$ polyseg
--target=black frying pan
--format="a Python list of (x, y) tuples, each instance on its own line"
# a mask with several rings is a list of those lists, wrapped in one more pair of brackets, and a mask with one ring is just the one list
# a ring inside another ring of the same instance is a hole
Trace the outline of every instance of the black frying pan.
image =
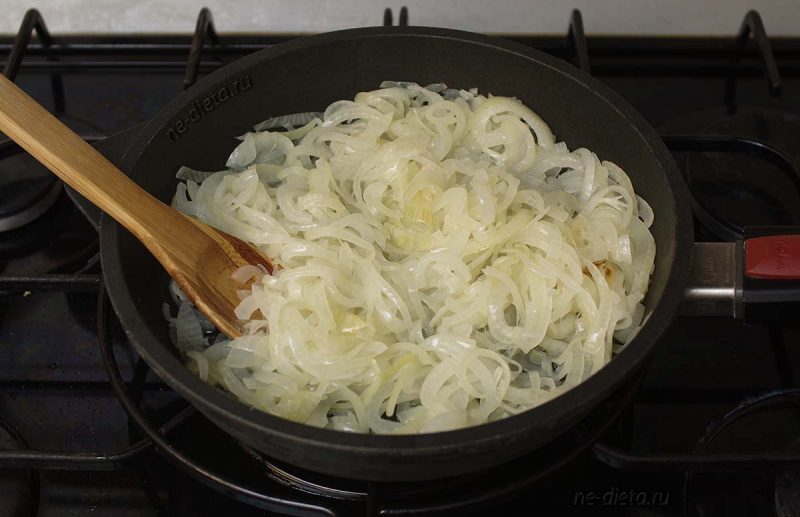
[(162, 200), (169, 201), (176, 188), (175, 172), (183, 164), (203, 170), (220, 170), (236, 142), (234, 138), (269, 116), (322, 109), (334, 100), (352, 98), (357, 91), (376, 89), (382, 80), (405, 80), (425, 84), (439, 82), (462, 88), (478, 87), (480, 91), (518, 97), (546, 120), (556, 135), (572, 148), (588, 147), (602, 159), (614, 161), (627, 171), (637, 192), (650, 203), (656, 216), (652, 229), (657, 248), (655, 268), (645, 303), (649, 317), (638, 335), (611, 363), (581, 385), (540, 407), (507, 419), (462, 430), (411, 436), (360, 435), (315, 428), (272, 416), (246, 406), (231, 395), (205, 383), (187, 369), (170, 341), (160, 306), (169, 299), (167, 275), (143, 246), (113, 220), (104, 217), (101, 226), (102, 265), (109, 295), (130, 340), (152, 369), (179, 393), (230, 434), (272, 457), (313, 470), (353, 478), (389, 481), (429, 479), (483, 469), (540, 448), (588, 414), (641, 367), (678, 308), (688, 278), (693, 238), (688, 198), (672, 158), (653, 129), (618, 95), (590, 76), (555, 58), (510, 42), (469, 33), (429, 28), (386, 27), (342, 31), (293, 40), (242, 58), (209, 76), (175, 99), (141, 130), (124, 159), (123, 166), (137, 183)]

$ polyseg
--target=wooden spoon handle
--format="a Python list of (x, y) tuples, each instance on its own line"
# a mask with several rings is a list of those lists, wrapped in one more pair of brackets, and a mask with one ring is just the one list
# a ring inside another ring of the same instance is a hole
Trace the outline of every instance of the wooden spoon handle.
[(0, 74), (0, 129), (65, 182), (119, 222), (146, 244), (157, 239), (162, 227), (165, 210), (169, 213), (169, 208), (134, 183), (106, 158), (46, 110), (11, 81)]

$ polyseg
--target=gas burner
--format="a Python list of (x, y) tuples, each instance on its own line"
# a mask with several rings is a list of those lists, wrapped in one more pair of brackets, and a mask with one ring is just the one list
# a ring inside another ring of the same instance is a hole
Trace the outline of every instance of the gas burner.
[[(246, 452), (239, 443), (198, 413), (194, 413), (173, 433), (172, 443), (181, 452), (197, 457), (202, 466), (225, 478), (244, 484), (255, 490), (273, 494), (282, 494), (291, 497), (295, 494), (295, 488), (278, 481), (257, 457)], [(141, 463), (137, 473), (146, 485), (152, 505), (166, 515), (185, 516), (213, 516), (230, 513), (244, 517), (263, 515), (263, 511), (244, 502), (237, 501), (236, 495), (217, 492), (198, 482), (193, 478), (182, 475), (175, 465), (158, 454), (148, 454)], [(168, 400), (162, 404), (154, 403), (151, 397), (146, 398), (145, 405), (150, 407), (148, 414), (154, 421), (167, 421), (183, 404), (169, 391), (160, 395)], [(339, 506), (343, 515), (353, 514), (350, 501), (338, 501), (334, 498), (332, 503)], [(129, 431), (131, 443), (139, 440), (141, 436), (132, 425)]]
[[(0, 273), (10, 276), (26, 276), (51, 273), (73, 273), (97, 251), (97, 236), (94, 229), (69, 198), (61, 181), (14, 142), (6, 141), (0, 143)], [(63, 116), (61, 120), (84, 135), (97, 130), (91, 124), (71, 117)], [(90, 142), (98, 140), (98, 135), (84, 138)]]
[[(73, 273), (90, 257), (97, 251), (97, 235), (93, 228), (69, 198), (63, 184), (58, 178), (15, 143), (10, 141), (0, 142), (0, 273), (11, 276), (25, 276), (52, 273)], [(60, 116), (63, 122), (83, 135), (98, 133), (97, 129), (90, 123), (68, 116)], [(88, 142), (100, 140), (99, 136), (83, 136)]]
[[(743, 514), (756, 516), (791, 515), (800, 515), (800, 472), (793, 470), (772, 472), (743, 470), (734, 472), (687, 474), (684, 487), (685, 515), (734, 515)], [(797, 437), (800, 432), (800, 422), (797, 411), (800, 406), (800, 389), (788, 389), (769, 392), (746, 399), (718, 420), (711, 423), (695, 448), (694, 453), (729, 453), (735, 451), (747, 451), (752, 454), (799, 451), (800, 447)]]
[(5, 157), (0, 163), (0, 232), (8, 232), (24, 226), (39, 218), (52, 207), (58, 198), (62, 188), (61, 182), (51, 173), (11, 141), (5, 141), (0, 146), (0, 157)]
[[(730, 221), (738, 226), (779, 224), (794, 225), (800, 223), (800, 197), (792, 180), (777, 166), (753, 154), (741, 152), (695, 152), (676, 156), (687, 177), (693, 192), (703, 206), (720, 219)], [(800, 170), (800, 114), (790, 111), (779, 111), (766, 108), (744, 106), (731, 115), (723, 107), (690, 113), (672, 120), (659, 127), (660, 133), (666, 135), (729, 135), (765, 142), (795, 158), (794, 166)]]
[(269, 478), (283, 485), (316, 495), (340, 499), (345, 499), (359, 501), (365, 501), (368, 496), (368, 483), (345, 478), (337, 478), (297, 468), (266, 457), (254, 449), (242, 443), (238, 443), (240, 447), (263, 467)]
[[(317, 503), (335, 511), (337, 515), (360, 515), (385, 509), (404, 508), (413, 514), (482, 515), (481, 509), (515, 493), (540, 490), (542, 484), (554, 474), (569, 478), (575, 467), (585, 456), (571, 453), (560, 440), (552, 444), (548, 460), (551, 464), (545, 465), (542, 458), (534, 454), (488, 471), (420, 484), (408, 483), (373, 483), (319, 474), (277, 462), (236, 441), (197, 412), (170, 436), (173, 446), (222, 478), (272, 496)], [(148, 482), (156, 508), (170, 508), (171, 515), (213, 516), (236, 506), (238, 515), (261, 515), (258, 506), (240, 503), (238, 494), (232, 492), (225, 496), (209, 489), (205, 485), (179, 475), (173, 464), (160, 455), (148, 455), (139, 475)], [(165, 412), (150, 410), (150, 418), (155, 421), (166, 421)], [(571, 501), (572, 493), (563, 496), (559, 501)], [(140, 439), (140, 434), (132, 433), (131, 442)], [(566, 462), (555, 460), (556, 455)]]
[[(24, 227), (42, 216), (55, 205), (63, 188), (61, 181), (17, 144), (10, 140), (5, 140), (0, 143), (0, 234)], [(84, 135), (101, 135), (105, 132), (90, 122), (62, 114), (59, 119), (78, 133)], [(98, 140), (99, 136), (84, 137), (90, 142)]]
[(50, 273), (67, 273), (74, 272), (97, 251), (97, 235), (95, 230), (78, 210), (69, 198), (59, 182), (54, 204), (44, 215), (24, 226), (11, 231), (0, 233), (0, 273), (9, 276), (26, 276)]
[(744, 106), (739, 108), (733, 113), (718, 118), (705, 128), (702, 132), (709, 133), (745, 136), (769, 142), (779, 149), (795, 157), (800, 162), (800, 113), (784, 110), (777, 110), (761, 107)]

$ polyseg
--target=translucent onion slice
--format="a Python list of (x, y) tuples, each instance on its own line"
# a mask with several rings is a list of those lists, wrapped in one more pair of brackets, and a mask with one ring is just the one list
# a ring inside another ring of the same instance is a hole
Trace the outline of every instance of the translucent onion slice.
[(272, 276), (251, 265), (238, 270), (231, 281), (243, 283), (236, 312), (247, 335), (231, 341), (217, 334), (174, 286), (169, 291), (179, 310), (164, 309), (172, 334), (192, 371), (258, 409), (307, 424), (349, 432), (398, 433), (437, 432), (479, 424), (529, 410), (580, 384), (623, 350), (648, 318), (643, 303), (655, 257), (652, 208), (635, 191), (623, 169), (585, 149), (570, 150), (536, 113), (515, 98), (480, 95), (478, 91), (387, 80), (379, 89), (333, 103), (322, 112), (271, 117), (241, 137), (226, 163), (229, 170), (209, 174), (182, 167), (173, 204), (179, 210), (259, 246), (278, 265)]

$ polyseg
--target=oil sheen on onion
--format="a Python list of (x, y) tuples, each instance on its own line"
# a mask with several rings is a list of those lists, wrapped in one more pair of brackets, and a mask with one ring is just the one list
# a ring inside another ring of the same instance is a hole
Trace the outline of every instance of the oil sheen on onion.
[(232, 281), (254, 281), (236, 310), (248, 334), (231, 342), (216, 332), (173, 286), (178, 311), (164, 307), (175, 341), (193, 372), (256, 408), (298, 422), (345, 431), (384, 433), (433, 432), (480, 424), (531, 409), (576, 386), (608, 363), (633, 338), (644, 317), (643, 300), (654, 264), (653, 211), (635, 194), (626, 172), (587, 149), (568, 150), (537, 114), (516, 99), (432, 85), (385, 81), (379, 89), (331, 104), (323, 113), (302, 113), (267, 119), (241, 138), (222, 172), (204, 172), (182, 167), (173, 207), (260, 247), (279, 266), (271, 277), (255, 267), (242, 268)]

